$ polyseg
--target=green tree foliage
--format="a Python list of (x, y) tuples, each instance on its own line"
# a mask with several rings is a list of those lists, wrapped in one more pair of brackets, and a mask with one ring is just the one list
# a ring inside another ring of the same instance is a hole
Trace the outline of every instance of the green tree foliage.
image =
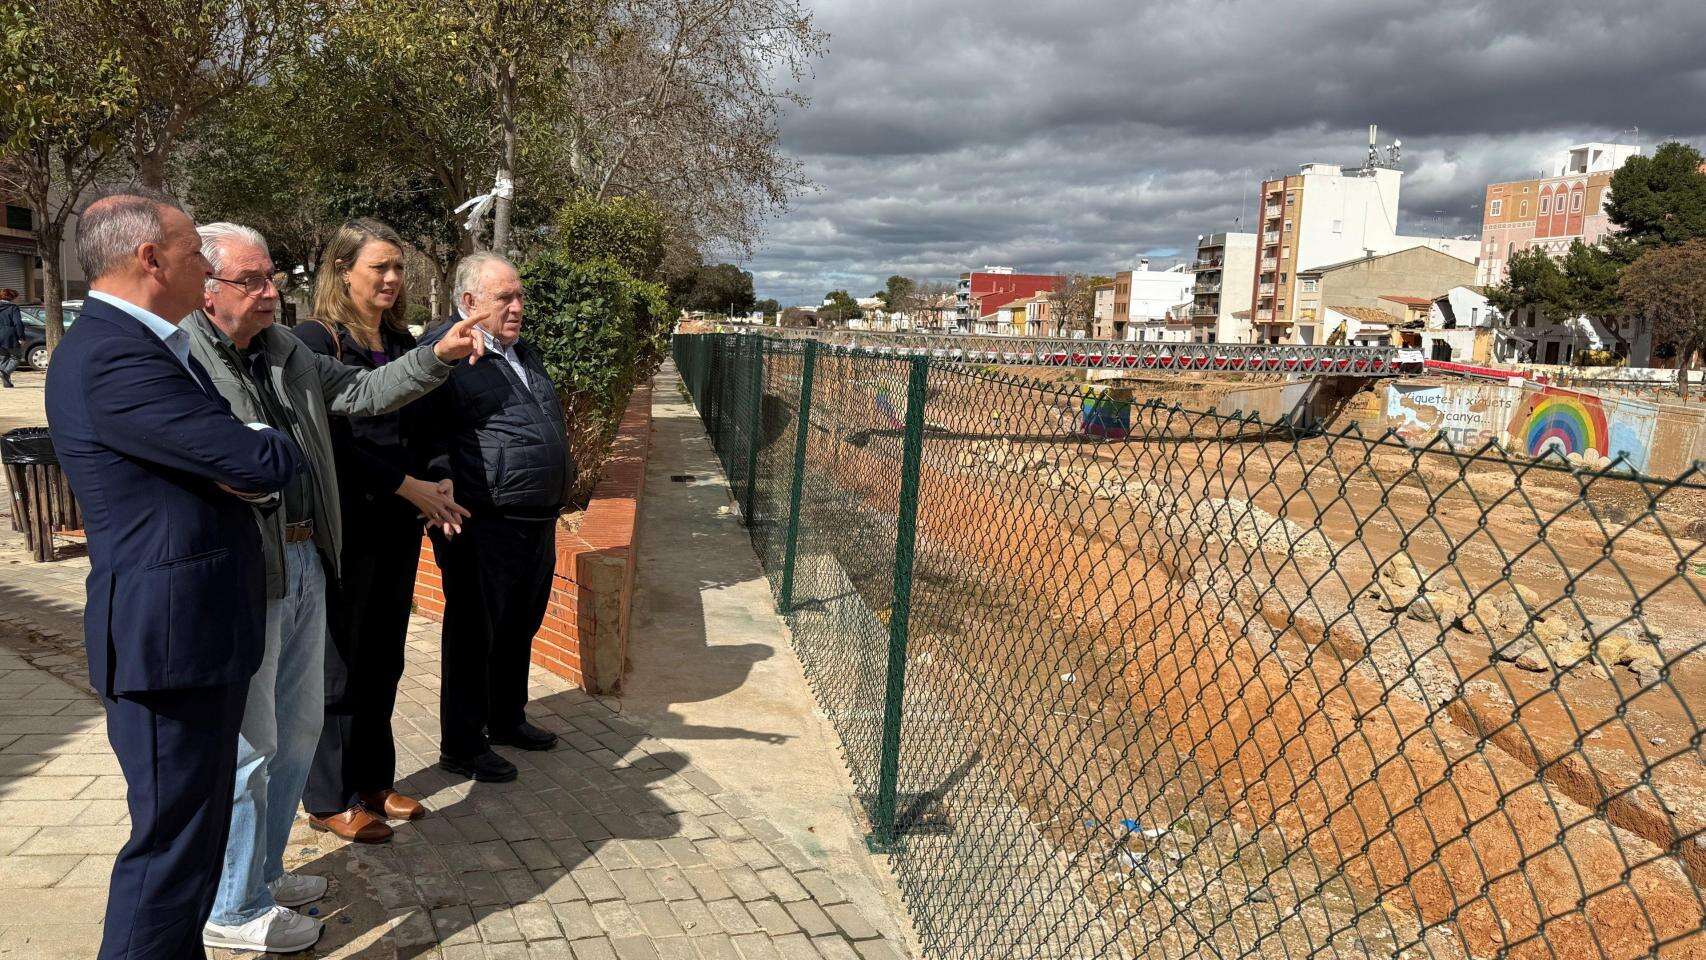
[(1701, 171), (1703, 157), (1699, 150), (1680, 142), (1661, 143), (1652, 157), (1638, 156), (1629, 158), (1611, 178), (1606, 216), (1619, 230), (1607, 241), (1607, 248), (1620, 264), (1629, 264), (1654, 246), (1681, 243), (1706, 236), (1706, 174)]
[(139, 180), (146, 186), (164, 190), (168, 167), (178, 145), (200, 119), (228, 99), (240, 95), (271, 73), (278, 64), (321, 32), (331, 0), (151, 0), (146, 4), (129, 0), (51, 0), (82, 26), (84, 43), (120, 63), (135, 82), (134, 108), (127, 112), (127, 147)]
[(837, 325), (845, 324), (850, 320), (860, 317), (862, 313), (855, 299), (845, 290), (834, 290), (826, 296), (824, 305), (819, 308), (816, 315), (820, 324)]
[(911, 308), (911, 298), (918, 285), (915, 280), (901, 275), (891, 275), (886, 282), (884, 291), (878, 293), (889, 311), (907, 310)]
[(750, 312), (756, 300), (752, 274), (732, 264), (723, 263), (699, 268), (694, 274), (691, 284), (680, 305), (683, 309), (708, 312), (737, 314)]
[(1508, 318), (1526, 308), (1538, 308), (1546, 314), (1561, 318), (1571, 316), (1573, 300), (1569, 282), (1558, 262), (1540, 248), (1532, 248), (1513, 254), (1507, 262), (1506, 280), (1489, 288), (1486, 295), (1490, 303)]
[(767, 320), (773, 319), (781, 310), (779, 302), (774, 299), (767, 299), (758, 301), (754, 306), (754, 310), (762, 313)]
[(638, 279), (610, 260), (576, 263), (557, 251), (547, 251), (528, 260), (520, 271), (527, 300), (527, 337), (559, 391), (571, 429), (571, 447), (579, 472), (575, 499), (582, 500), (596, 482), (599, 466), (634, 387), (652, 374), (666, 351), (672, 317), (664, 287)]
[(1676, 345), (1679, 370), (1678, 391), (1687, 400), (1689, 372), (1697, 355), (1706, 349), (1706, 239), (1696, 239), (1684, 243), (1653, 246), (1622, 272), (1619, 286), (1624, 310), (1630, 316), (1652, 324), (1655, 337)]
[(613, 197), (602, 199), (587, 193), (579, 193), (568, 199), (557, 211), (553, 219), (555, 249), (570, 262), (588, 262), (605, 259), (614, 261), (636, 278), (659, 280), (666, 254), (667, 230), (664, 216), (656, 205), (645, 198)]
[(137, 103), (137, 83), (121, 60), (109, 51), (90, 44), (87, 29), (64, 4), (7, 2), (0, 3), (0, 189), (25, 199), (34, 211), (34, 234), (42, 257), (47, 346), (51, 352), (62, 334), (62, 252), (66, 226), (84, 191), (97, 181), (120, 148)]

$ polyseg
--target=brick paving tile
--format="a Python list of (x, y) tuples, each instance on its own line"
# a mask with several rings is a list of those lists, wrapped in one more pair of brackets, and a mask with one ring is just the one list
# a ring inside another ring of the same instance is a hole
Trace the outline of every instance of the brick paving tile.
[(846, 902), (847, 898), (839, 885), (821, 871), (813, 870), (796, 874), (795, 878), (809, 893), (814, 901), (825, 907)]
[(812, 938), (812, 943), (824, 960), (861, 960), (854, 946), (845, 939), (838, 936)]
[(643, 936), (636, 936), (612, 940), (612, 945), (618, 960), (659, 960), (659, 954), (652, 940)]
[(644, 928), (647, 935), (656, 938), (684, 936), (685, 930), (667, 903), (661, 902), (635, 904), (633, 910)]
[(812, 936), (824, 936), (835, 933), (837, 927), (820, 906), (809, 900), (785, 903), (786, 910), (806, 933)]
[(565, 937), (570, 940), (586, 939), (602, 936), (603, 932), (591, 905), (585, 902), (576, 901), (552, 904), (552, 909)]
[(761, 934), (749, 934), (733, 937), (734, 944), (742, 960), (781, 960), (781, 956), (768, 936)]
[(850, 939), (857, 941), (878, 938), (881, 934), (857, 908), (850, 904), (834, 904), (822, 909), (842, 932)]
[(805, 934), (795, 933), (773, 939), (773, 946), (784, 960), (823, 960), (810, 939)]
[(725, 932), (734, 935), (754, 932), (760, 929), (753, 917), (739, 901), (731, 899), (709, 903), (707, 907), (708, 911)]
[(754, 901), (746, 905), (754, 920), (768, 933), (773, 936), (778, 936), (799, 931), (800, 925), (782, 904), (773, 900)]
[(653, 946), (662, 960), (698, 960), (698, 953), (689, 939), (684, 936), (653, 941)]
[(572, 941), (570, 945), (575, 960), (616, 960), (617, 956), (609, 940), (602, 938)]
[(741, 960), (731, 938), (725, 935), (713, 935), (706, 937), (695, 937), (692, 942), (701, 960)]

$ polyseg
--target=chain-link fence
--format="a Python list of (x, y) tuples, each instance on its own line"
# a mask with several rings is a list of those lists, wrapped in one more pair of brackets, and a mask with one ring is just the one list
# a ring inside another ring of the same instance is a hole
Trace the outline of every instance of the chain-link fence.
[(930, 954), (943, 958), (1170, 957), (1682, 958), (1706, 956), (1706, 768), (1703, 764), (1706, 488), (1700, 467), (1667, 481), (1508, 458), (1492, 446), (1472, 451), (1204, 413), (940, 361), (744, 335), (677, 336), (674, 356), (729, 477), (816, 694), (841, 738), (855, 783)]

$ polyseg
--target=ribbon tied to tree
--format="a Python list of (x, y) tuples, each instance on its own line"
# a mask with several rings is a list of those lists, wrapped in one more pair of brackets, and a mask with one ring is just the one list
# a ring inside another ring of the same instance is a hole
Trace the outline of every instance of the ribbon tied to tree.
[(509, 199), (513, 196), (513, 182), (507, 177), (499, 174), (492, 190), (468, 199), (454, 209), (454, 213), (459, 214), (472, 207), (464, 223), (465, 230), (471, 234), (477, 232), (480, 222), (498, 197)]

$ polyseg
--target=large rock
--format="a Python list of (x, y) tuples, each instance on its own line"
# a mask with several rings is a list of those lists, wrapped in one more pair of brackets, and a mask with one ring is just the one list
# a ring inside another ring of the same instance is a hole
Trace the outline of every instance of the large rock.
[(1381, 610), (1389, 612), (1407, 611), (1422, 593), (1422, 575), (1408, 554), (1400, 553), (1394, 555), (1378, 572), (1374, 589)]

